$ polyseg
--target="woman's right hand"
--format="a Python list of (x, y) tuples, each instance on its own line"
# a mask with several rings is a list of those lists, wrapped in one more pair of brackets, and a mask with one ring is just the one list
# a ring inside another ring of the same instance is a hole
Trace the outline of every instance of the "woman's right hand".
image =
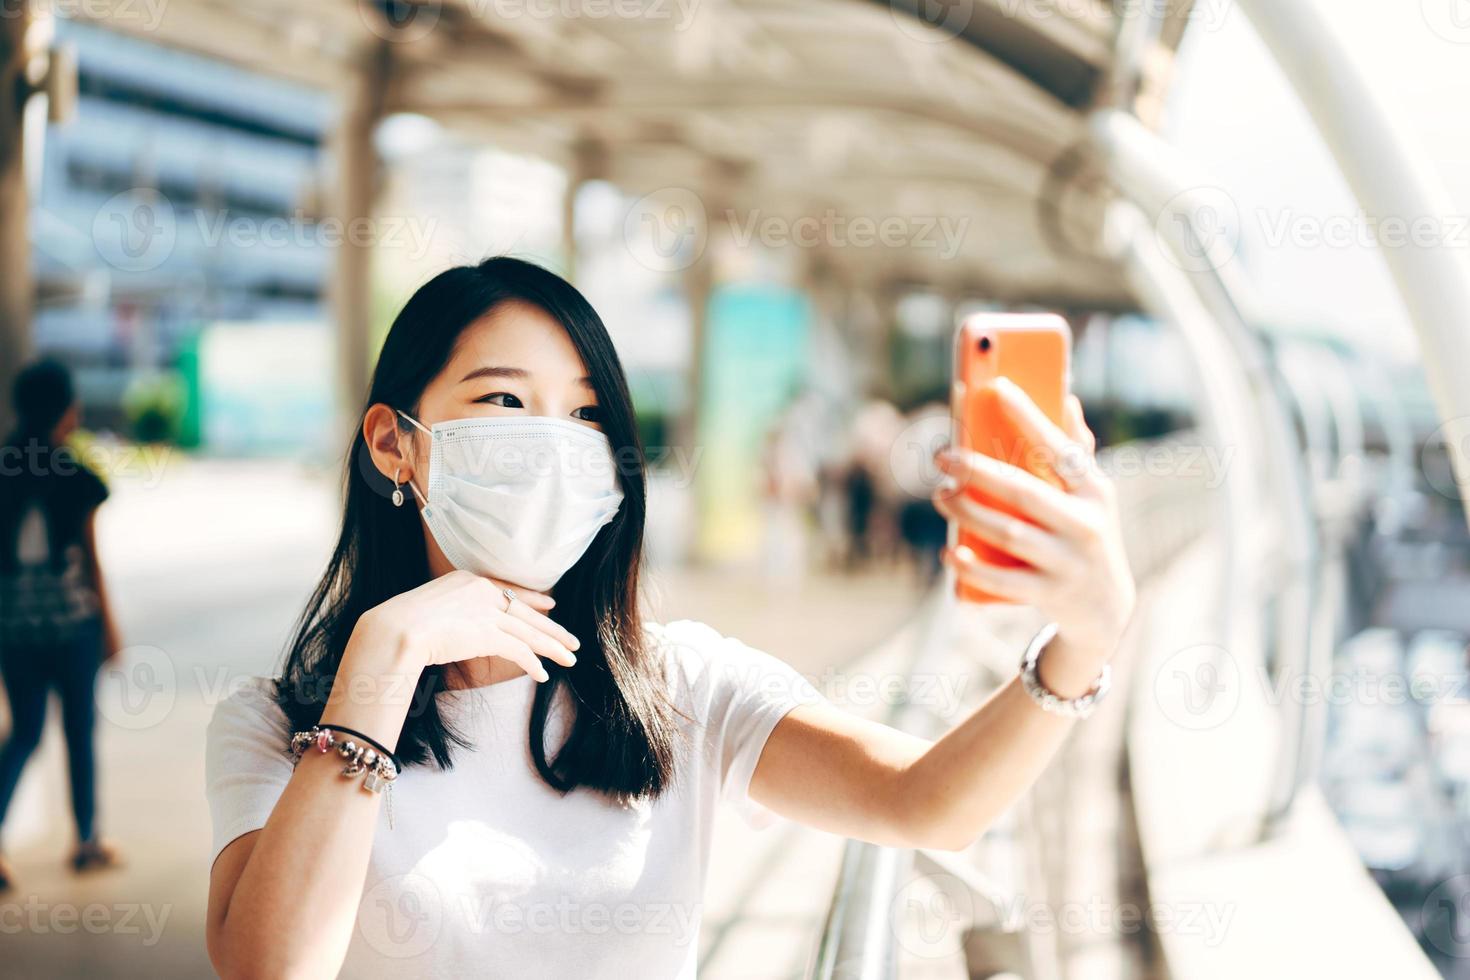
[[(571, 668), (580, 643), (571, 633), (546, 615), (554, 600), (542, 593), (514, 588), (489, 578), (457, 569), (393, 598), (366, 612), (357, 626), (379, 642), (386, 642), (398, 657), (419, 668), (488, 656), (500, 657), (517, 664), (538, 681), (550, 679), (540, 657)], [(517, 599), (508, 602), (505, 590), (513, 591)]]
[[(213, 961), (224, 975), (333, 975), (340, 969), (352, 936), (383, 794), (361, 792), (360, 783), (343, 779), (342, 759), (306, 752), (261, 831), (244, 834), (222, 851), (211, 872), (209, 944)], [(501, 583), (456, 570), (392, 598), (360, 616), (335, 673), (318, 723), (349, 727), (395, 753), (424, 667), (481, 657), (502, 657), (541, 680), (548, 679), (541, 657), (571, 667), (579, 641), (545, 615), (553, 601), (543, 594), (518, 590), (509, 605)], [(296, 900), (314, 911), (304, 929)]]

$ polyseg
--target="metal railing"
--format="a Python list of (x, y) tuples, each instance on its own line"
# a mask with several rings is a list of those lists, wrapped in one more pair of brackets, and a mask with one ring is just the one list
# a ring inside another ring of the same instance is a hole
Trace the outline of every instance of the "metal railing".
[[(918, 852), (848, 840), (825, 921), (807, 976), (809, 980), (891, 980), (899, 972), (895, 897), (913, 873), (931, 877), (944, 889), (964, 889), (969, 907), (977, 910), (969, 929), (1016, 929), (1004, 911), (1014, 898), (961, 854)], [(1145, 473), (1115, 479), (1131, 566), (1140, 584), (1165, 572), (1173, 560), (1203, 533), (1210, 521), (1212, 491), (1201, 474), (1160, 476)], [(919, 610), (918, 640), (908, 668), (911, 675), (941, 671), (949, 653), (954, 606), (948, 581)], [(903, 731), (924, 736), (937, 735), (942, 720), (921, 705), (901, 701), (890, 713), (887, 722)], [(1197, 433), (1188, 430), (1157, 441), (1130, 443), (1128, 449), (1156, 453), (1197, 445)], [(1038, 961), (1031, 975), (1045, 976)], [(1033, 961), (1052, 958), (1024, 952)]]

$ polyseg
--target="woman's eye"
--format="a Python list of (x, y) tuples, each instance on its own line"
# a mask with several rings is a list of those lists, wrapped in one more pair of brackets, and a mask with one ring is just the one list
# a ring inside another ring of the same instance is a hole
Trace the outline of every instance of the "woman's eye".
[(513, 394), (506, 392), (496, 392), (476, 399), (477, 402), (509, 408), (524, 408), (523, 404), (519, 398)]
[(585, 421), (596, 423), (600, 423), (601, 419), (601, 414), (598, 406), (585, 406), (576, 410), (572, 413), (573, 417)]

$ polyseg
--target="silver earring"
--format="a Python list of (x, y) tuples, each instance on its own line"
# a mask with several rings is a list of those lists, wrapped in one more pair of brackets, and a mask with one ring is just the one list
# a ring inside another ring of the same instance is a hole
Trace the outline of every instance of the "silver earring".
[(391, 498), (392, 502), (395, 507), (401, 507), (404, 501), (404, 495), (398, 479), (399, 469), (395, 469), (394, 480), (394, 489)]

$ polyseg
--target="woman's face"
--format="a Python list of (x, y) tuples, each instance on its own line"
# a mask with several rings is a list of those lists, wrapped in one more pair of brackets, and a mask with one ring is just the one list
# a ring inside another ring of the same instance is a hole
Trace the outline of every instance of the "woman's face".
[[(567, 419), (594, 429), (601, 429), (598, 402), (585, 366), (564, 327), (543, 309), (523, 302), (506, 302), (465, 329), (444, 369), (425, 389), (418, 404), (417, 420), (426, 427), (448, 420), (474, 417), (539, 416)], [(412, 460), (412, 472), (403, 474), (404, 483), (411, 478), (421, 492), (426, 492), (429, 472), (429, 439), (416, 428), (400, 434), (407, 442), (404, 453)], [(425, 528), (432, 571), (440, 575), (451, 567)]]
[[(465, 329), (444, 369), (425, 389), (418, 405), (419, 421), (427, 427), (441, 421), (468, 417), (543, 416), (568, 419), (593, 428), (600, 428), (597, 400), (585, 367), (565, 328), (541, 308), (521, 302), (506, 302)], [(421, 463), (426, 467), (428, 445), (420, 445)]]

